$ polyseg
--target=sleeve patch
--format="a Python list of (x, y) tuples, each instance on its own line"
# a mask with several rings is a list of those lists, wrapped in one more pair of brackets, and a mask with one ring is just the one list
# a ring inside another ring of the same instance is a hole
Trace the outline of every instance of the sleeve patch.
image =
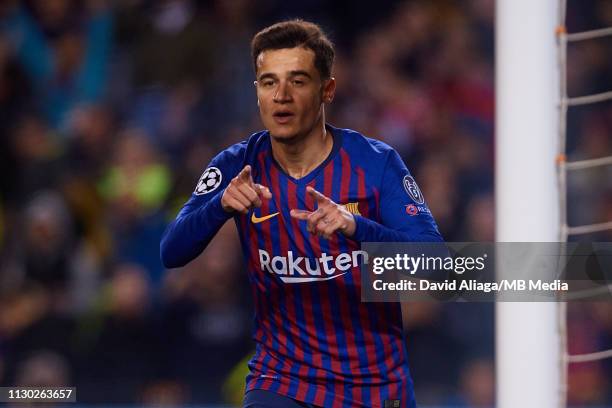
[(194, 192), (194, 194), (198, 195), (202, 195), (207, 194), (213, 191), (218, 188), (222, 181), (222, 174), (220, 170), (216, 167), (208, 167), (203, 173), (199, 180)]
[(406, 175), (403, 179), (403, 186), (405, 190), (409, 196), (415, 203), (420, 204), (424, 204), (424, 197), (419, 188), (416, 182), (412, 176)]

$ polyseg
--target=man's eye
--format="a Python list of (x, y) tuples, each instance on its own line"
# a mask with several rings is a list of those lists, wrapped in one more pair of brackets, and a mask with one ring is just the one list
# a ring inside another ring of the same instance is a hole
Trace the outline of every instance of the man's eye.
[(274, 81), (263, 81), (262, 84), (262, 86), (268, 88), (274, 85)]
[(293, 80), (293, 85), (297, 86), (301, 86), (304, 85), (304, 81), (302, 80)]

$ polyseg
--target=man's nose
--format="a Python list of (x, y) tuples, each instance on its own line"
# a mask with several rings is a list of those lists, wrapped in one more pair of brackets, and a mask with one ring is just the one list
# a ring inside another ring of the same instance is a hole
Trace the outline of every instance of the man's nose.
[(279, 83), (273, 98), (274, 102), (281, 103), (290, 101), (291, 98), (288, 85), (286, 81), (282, 81)]

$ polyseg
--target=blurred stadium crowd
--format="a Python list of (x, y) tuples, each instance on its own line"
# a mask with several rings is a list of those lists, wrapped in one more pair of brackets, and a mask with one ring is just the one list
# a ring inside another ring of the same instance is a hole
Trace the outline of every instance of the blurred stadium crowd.
[[(74, 385), (81, 403), (175, 404), (230, 403), (240, 400), (246, 367), (243, 361), (252, 352), (250, 296), (233, 225), (227, 224), (204, 254), (181, 270), (163, 270), (158, 254), (160, 234), (191, 192), (212, 154), (260, 129), (249, 52), (250, 37), (259, 29), (277, 20), (297, 16), (322, 23), (336, 44), (338, 92), (328, 117), (333, 125), (353, 128), (391, 144), (400, 152), (418, 180), (444, 237), (449, 241), (494, 241), (493, 165), (494, 139), (494, 0), (436, 1), (356, 1), (140, 0), (6, 0), (0, 3), (0, 385)], [(494, 328), (492, 304), (448, 304), (416, 303), (405, 306), (405, 327), (417, 397), (424, 404), (483, 407), (494, 405)], [(568, 122), (570, 159), (612, 155), (612, 103), (571, 110)], [(612, 168), (599, 168), (570, 178), (570, 223), (612, 221)], [(609, 39), (569, 46), (569, 94), (575, 96), (612, 89)], [(586, 352), (612, 347), (612, 311), (609, 304), (580, 303), (570, 306), (570, 351)], [(569, 403), (581, 405), (612, 403), (612, 361), (570, 367)], [(568, 1), (569, 32), (612, 25), (611, 1)], [(588, 238), (611, 241), (610, 233)]]

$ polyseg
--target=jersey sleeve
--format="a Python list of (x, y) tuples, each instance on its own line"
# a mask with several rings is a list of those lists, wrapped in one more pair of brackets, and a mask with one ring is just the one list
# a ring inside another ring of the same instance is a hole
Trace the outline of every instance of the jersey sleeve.
[(198, 256), (205, 248), (221, 227), (233, 215), (222, 209), (221, 200), (224, 190), (230, 182), (241, 170), (244, 159), (244, 153), (240, 145), (236, 145), (215, 157), (205, 169), (196, 186), (190, 198), (184, 205), (173, 222), (169, 224), (161, 239), (160, 248), (161, 261), (166, 268), (174, 268), (183, 266)]
[(400, 157), (395, 151), (391, 149), (388, 156), (380, 185), (380, 214), (381, 224), (361, 216), (355, 216), (356, 224), (356, 230), (353, 238), (359, 242), (439, 242), (443, 241), (432, 215), (417, 184)]

